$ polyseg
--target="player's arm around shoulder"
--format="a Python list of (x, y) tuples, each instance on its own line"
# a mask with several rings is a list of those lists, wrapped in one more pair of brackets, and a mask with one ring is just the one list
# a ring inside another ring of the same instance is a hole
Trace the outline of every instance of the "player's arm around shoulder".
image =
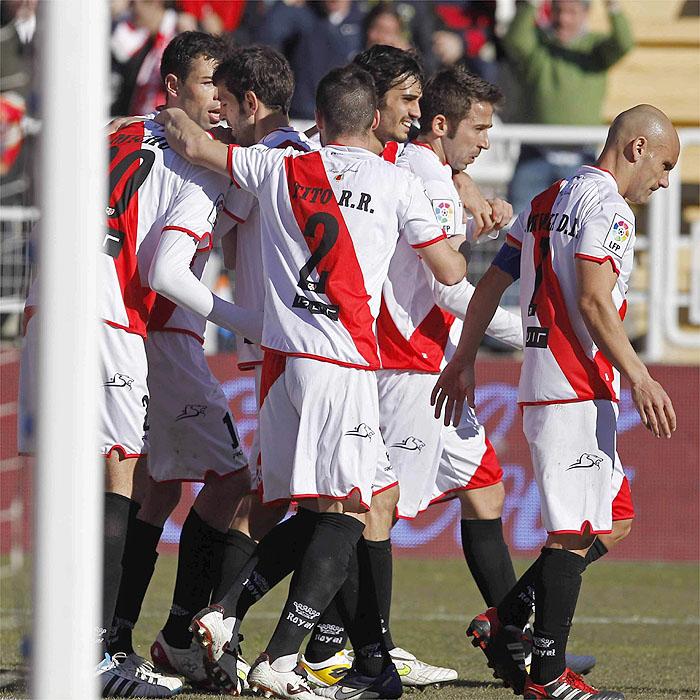
[(160, 111), (154, 120), (164, 127), (166, 138), (170, 147), (178, 154), (192, 163), (212, 170), (223, 175), (228, 175), (228, 161), (229, 147), (223, 143), (215, 140), (197, 124), (189, 118), (185, 112), (178, 108), (168, 108)]
[(402, 188), (403, 196), (399, 198), (399, 229), (409, 243), (420, 255), (438, 282), (450, 286), (458, 283), (465, 277), (467, 270), (468, 254), (454, 250), (447, 240), (447, 236), (437, 223), (430, 201), (421, 181), (414, 175), (396, 168), (395, 172), (399, 175), (397, 186)]
[(617, 281), (617, 274), (612, 264), (604, 261), (576, 258), (576, 268), (578, 299), (578, 308), (592, 339), (605, 356), (630, 381), (633, 400), (644, 425), (658, 437), (663, 435), (669, 439), (676, 428), (676, 416), (670, 399), (661, 385), (652, 378), (643, 362), (639, 358), (626, 335), (621, 318), (612, 300), (611, 292)]

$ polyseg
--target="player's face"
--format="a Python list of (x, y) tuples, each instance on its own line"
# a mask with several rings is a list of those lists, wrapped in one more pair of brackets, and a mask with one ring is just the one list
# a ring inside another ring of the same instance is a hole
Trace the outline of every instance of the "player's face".
[(208, 59), (201, 55), (192, 61), (189, 73), (186, 78), (179, 86), (176, 105), (184, 110), (191, 119), (205, 129), (209, 129), (220, 121), (220, 104), (216, 87), (213, 82), (213, 75), (218, 63), (212, 59)]
[(492, 127), (493, 105), (487, 102), (474, 102), (471, 107), (466, 117), (460, 121), (452, 137), (446, 135), (441, 139), (447, 162), (452, 168), (459, 171), (463, 170), (475, 160), (482, 151), (489, 148), (488, 130)]
[(640, 204), (645, 203), (656, 190), (669, 187), (670, 172), (676, 164), (680, 150), (676, 144), (659, 143), (657, 144), (650, 144), (636, 165), (636, 172), (625, 195), (626, 199), (633, 203)]
[(244, 107), (235, 96), (226, 89), (223, 84), (219, 84), (218, 89), (218, 93), (221, 106), (221, 118), (226, 120), (233, 133), (236, 143), (242, 146), (249, 146), (255, 144), (255, 130), (254, 115), (251, 113), (247, 113)]
[(416, 78), (411, 76), (398, 83), (386, 92), (380, 108), (380, 123), (374, 133), (383, 145), (390, 141), (406, 142), (412, 121), (420, 118), (419, 100), (422, 94), (422, 86)]

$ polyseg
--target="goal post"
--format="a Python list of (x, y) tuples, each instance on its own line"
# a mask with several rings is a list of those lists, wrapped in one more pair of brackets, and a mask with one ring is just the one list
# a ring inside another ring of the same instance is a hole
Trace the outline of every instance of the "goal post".
[(39, 286), (39, 382), (34, 512), (35, 540), (34, 548), (32, 698), (89, 700), (98, 696), (95, 672), (101, 599), (101, 557), (104, 469), (97, 455), (97, 244), (104, 227), (107, 168), (104, 126), (107, 120), (109, 4), (101, 0), (54, 0), (40, 4), (42, 130), (40, 180), (41, 204)]

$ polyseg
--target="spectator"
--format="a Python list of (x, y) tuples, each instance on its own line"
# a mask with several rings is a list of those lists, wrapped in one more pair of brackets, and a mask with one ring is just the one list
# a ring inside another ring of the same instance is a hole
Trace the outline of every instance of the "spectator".
[(259, 41), (272, 46), (284, 54), (289, 61), (295, 74), (296, 86), (290, 109), (290, 117), (313, 120), (315, 107), (315, 89), (321, 78), (331, 69), (348, 63), (362, 48), (362, 27), (364, 12), (361, 5), (350, 0), (324, 0), (320, 2), (300, 2), (296, 0), (278, 1), (269, 12), (260, 32)]
[(36, 14), (37, 0), (7, 0), (0, 4), (0, 199), (4, 205), (12, 204), (19, 205), (28, 203), (31, 199), (29, 172), (32, 160), (31, 143), (29, 153), (25, 141), (25, 116), (33, 114), (36, 101), (32, 77), (34, 72), (34, 40), (36, 28)]
[[(585, 125), (600, 124), (608, 69), (633, 47), (633, 40), (630, 27), (615, 0), (606, 0), (611, 29), (607, 35), (590, 32), (587, 25), (590, 0), (552, 0), (550, 24), (544, 28), (537, 27), (536, 8), (531, 2), (519, 1), (515, 16), (503, 40), (503, 49), (522, 93), (521, 100), (513, 100), (523, 109), (514, 119), (527, 123)], [(574, 172), (583, 164), (594, 160), (596, 155), (578, 147), (563, 148), (555, 147), (523, 146), (510, 187), (509, 197), (515, 211), (521, 211), (535, 194), (545, 189), (553, 182)]]
[(238, 0), (234, 2), (230, 0), (180, 0), (175, 4), (179, 12), (179, 27), (181, 31), (195, 30), (199, 29), (215, 36), (220, 36), (225, 33), (231, 33), (235, 31), (241, 22), (247, 4), (245, 0)]
[(116, 85), (113, 91), (114, 99), (111, 110), (112, 115), (138, 115), (150, 113), (160, 104), (166, 102), (160, 71), (160, 63), (163, 51), (172, 38), (178, 33), (178, 16), (175, 10), (167, 9), (164, 0), (131, 0), (129, 16), (117, 23), (111, 36), (112, 66), (113, 81)]
[(411, 48), (403, 22), (402, 17), (392, 3), (386, 2), (378, 2), (367, 15), (364, 22), (364, 47), (369, 48), (377, 44), (391, 46), (405, 50)]
[(496, 61), (495, 38), (494, 34), (496, 2), (492, 0), (439, 0), (432, 7), (442, 26), (433, 36), (433, 50), (443, 68), (460, 62), (471, 72), (492, 83), (497, 82), (498, 66)]

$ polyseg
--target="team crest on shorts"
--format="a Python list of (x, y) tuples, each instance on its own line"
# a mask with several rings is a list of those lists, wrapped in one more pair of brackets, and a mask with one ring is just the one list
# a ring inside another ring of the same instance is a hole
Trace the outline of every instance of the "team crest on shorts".
[(368, 425), (364, 423), (360, 423), (358, 426), (346, 432), (345, 435), (350, 435), (359, 437), (364, 438), (369, 438), (370, 442), (375, 433)]
[(118, 388), (125, 387), (129, 390), (131, 390), (134, 379), (122, 373), (116, 373), (109, 379), (103, 383), (103, 386), (108, 387), (114, 387)]
[(207, 405), (197, 404), (187, 404), (183, 409), (179, 415), (174, 419), (177, 421), (187, 418), (191, 418), (206, 414)]
[(604, 458), (591, 453), (583, 453), (577, 460), (577, 461), (569, 466), (567, 470), (577, 469), (596, 468), (600, 471), (601, 466), (600, 466)]
[(431, 202), (437, 222), (442, 228), (446, 235), (451, 235), (455, 233), (455, 208), (453, 200), (439, 200), (433, 199)]
[(618, 214), (615, 214), (607, 234), (604, 240), (603, 245), (605, 249), (617, 257), (621, 259), (625, 252), (633, 233), (634, 227), (633, 223)]

